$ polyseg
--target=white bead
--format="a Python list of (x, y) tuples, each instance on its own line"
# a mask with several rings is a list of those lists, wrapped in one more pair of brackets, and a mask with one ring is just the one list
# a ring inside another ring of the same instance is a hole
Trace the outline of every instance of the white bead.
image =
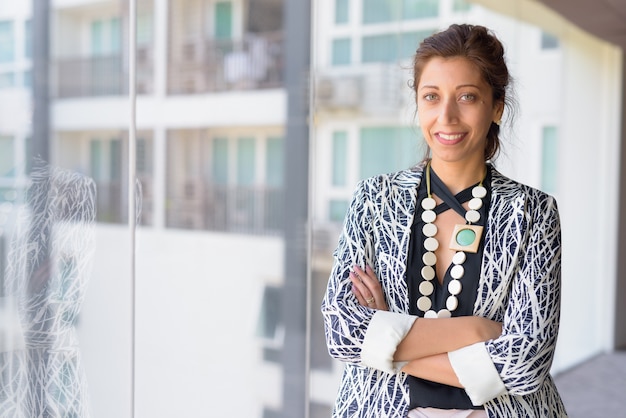
[(473, 210), (477, 210), (481, 208), (483, 204), (482, 199), (478, 198), (474, 198), (470, 200), (468, 204), (469, 208)]
[(449, 282), (448, 286), (448, 290), (451, 295), (459, 295), (462, 289), (462, 283), (458, 280), (453, 280)]
[(436, 206), (436, 201), (432, 198), (427, 197), (422, 200), (421, 205), (424, 210), (431, 210), (435, 208)]
[(430, 310), (426, 312), (425, 311), (424, 318), (430, 318), (434, 319), (438, 317), (436, 312), (432, 310)]
[(425, 252), (423, 256), (423, 261), (424, 265), (428, 266), (432, 266), (436, 264), (437, 259), (435, 254), (432, 252)]
[(428, 237), (433, 237), (436, 235), (437, 231), (437, 227), (435, 224), (431, 223), (425, 223), (423, 227), (422, 231), (425, 236)]
[(425, 240), (424, 241), (424, 247), (427, 251), (431, 251), (433, 252), (437, 250), (439, 246), (439, 243), (436, 238), (430, 237)]
[(435, 276), (435, 271), (433, 267), (431, 266), (425, 265), (421, 270), (421, 275), (423, 279), (428, 280), (433, 280)]
[(449, 318), (451, 317), (451, 313), (449, 310), (445, 309), (441, 309), (437, 314), (437, 317), (440, 318)]
[(475, 197), (479, 198), (483, 198), (486, 196), (487, 192), (486, 188), (482, 186), (477, 186), (472, 189), (472, 196)]
[(463, 264), (466, 260), (466, 256), (465, 252), (461, 251), (457, 251), (459, 252), (456, 252), (452, 259), (452, 262), (457, 265)]
[(424, 296), (428, 296), (432, 294), (434, 290), (434, 288), (433, 284), (429, 281), (422, 281), (419, 286), (419, 290), (422, 295)]
[(474, 210), (470, 210), (466, 212), (465, 217), (467, 221), (471, 223), (475, 223), (479, 221), (480, 219), (480, 214), (478, 211)]
[(418, 309), (425, 312), (429, 310), (431, 308), (432, 304), (432, 303), (428, 297), (424, 296), (423, 296), (418, 299), (417, 304)]
[(430, 210), (425, 210), (422, 214), (421, 219), (426, 223), (433, 223), (436, 218), (436, 214), (434, 211)]
[(451, 276), (455, 279), (459, 279), (463, 277), (464, 273), (464, 267), (461, 265), (454, 265), (451, 270)]
[(458, 298), (457, 300), (456, 296), (449, 296), (446, 301), (446, 306), (449, 311), (453, 311), (457, 309), (458, 305)]

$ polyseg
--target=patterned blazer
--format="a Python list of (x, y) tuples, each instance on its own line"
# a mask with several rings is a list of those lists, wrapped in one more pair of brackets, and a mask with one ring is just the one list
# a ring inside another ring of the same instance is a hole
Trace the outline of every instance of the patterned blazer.
[[(560, 224), (557, 206), (553, 197), (507, 178), (490, 166), (492, 173), (492, 190), (479, 286), (473, 314), (503, 322), (503, 336), (483, 344), (507, 392), (483, 403), (489, 417), (567, 417), (566, 412), (549, 372), (552, 362), (558, 333), (560, 308), (561, 242)], [(337, 417), (407, 417), (409, 396), (405, 373), (393, 374), (365, 366), (361, 362), (361, 350), (368, 327), (376, 311), (360, 305), (352, 293), (349, 272), (354, 264), (372, 266), (380, 280), (390, 311), (409, 315), (409, 304), (406, 280), (406, 264), (411, 225), (417, 202), (417, 190), (424, 168), (418, 165), (412, 169), (366, 179), (359, 183), (354, 194), (334, 256), (334, 264), (322, 306), (327, 344), (331, 356), (346, 363), (333, 415)]]

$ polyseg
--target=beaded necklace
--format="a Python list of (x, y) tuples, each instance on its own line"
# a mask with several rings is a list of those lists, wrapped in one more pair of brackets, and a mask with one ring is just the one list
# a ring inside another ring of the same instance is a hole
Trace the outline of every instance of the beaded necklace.
[(473, 225), (481, 219), (479, 210), (483, 205), (483, 199), (487, 193), (482, 181), (472, 189), (472, 199), (468, 202), (469, 209), (464, 216), (468, 223), (455, 225), (450, 242), (449, 248), (456, 251), (452, 259), (453, 266), (450, 272), (452, 279), (448, 285), (449, 296), (446, 300), (446, 308), (442, 309), (437, 312), (432, 309), (432, 302), (430, 297), (434, 291), (434, 286), (432, 282), (436, 275), (434, 267), (437, 260), (435, 252), (439, 247), (439, 243), (435, 236), (437, 232), (437, 227), (434, 223), (437, 215), (434, 210), (437, 204), (431, 193), (430, 176), (430, 160), (425, 169), (425, 173), (427, 192), (427, 197), (422, 200), (421, 205), (424, 210), (422, 214), (424, 242), (423, 244), (426, 251), (423, 256), (424, 266), (421, 271), (422, 281), (419, 286), (420, 296), (417, 301), (417, 308), (424, 312), (424, 318), (444, 318), (451, 317), (451, 313), (458, 308), (458, 296), (462, 290), (462, 284), (460, 280), (465, 272), (463, 265), (466, 259), (466, 252), (477, 253), (483, 229), (481, 225)]

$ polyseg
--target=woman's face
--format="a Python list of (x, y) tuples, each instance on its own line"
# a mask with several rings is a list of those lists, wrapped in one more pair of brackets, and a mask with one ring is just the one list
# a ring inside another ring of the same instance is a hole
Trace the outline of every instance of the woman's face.
[(484, 81), (478, 68), (470, 61), (462, 57), (445, 58), (435, 57), (429, 60), (424, 67), (416, 89), (418, 116), (423, 134), (432, 154), (433, 164), (442, 162), (457, 163), (483, 164), (486, 139), (491, 123), (500, 119), (503, 109), (503, 103), (493, 103), (491, 87)]

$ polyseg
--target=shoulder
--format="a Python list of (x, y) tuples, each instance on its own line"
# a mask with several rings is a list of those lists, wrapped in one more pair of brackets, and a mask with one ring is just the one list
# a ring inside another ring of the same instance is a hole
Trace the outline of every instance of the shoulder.
[(548, 213), (558, 216), (558, 212), (556, 200), (553, 196), (545, 192), (512, 179), (502, 174), (492, 167), (492, 200), (496, 205), (501, 207), (503, 211), (507, 212), (516, 208), (524, 212), (529, 213), (534, 217), (548, 215)]
[(545, 192), (505, 176), (493, 167), (491, 167), (492, 181), (492, 189), (494, 194), (500, 196), (504, 197), (508, 196), (512, 197), (523, 196), (529, 199), (541, 201), (544, 200), (554, 200), (554, 197)]
[(395, 193), (413, 190), (418, 186), (422, 178), (423, 168), (420, 164), (409, 169), (373, 176), (360, 181), (357, 186), (357, 190), (373, 192), (377, 194), (390, 195)]

